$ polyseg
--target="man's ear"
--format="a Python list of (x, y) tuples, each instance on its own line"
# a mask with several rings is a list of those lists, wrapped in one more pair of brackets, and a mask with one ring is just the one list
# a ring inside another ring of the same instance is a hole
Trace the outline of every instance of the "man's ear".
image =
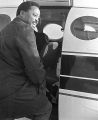
[(21, 10), (20, 13), (20, 15), (23, 19), (25, 16), (25, 11)]

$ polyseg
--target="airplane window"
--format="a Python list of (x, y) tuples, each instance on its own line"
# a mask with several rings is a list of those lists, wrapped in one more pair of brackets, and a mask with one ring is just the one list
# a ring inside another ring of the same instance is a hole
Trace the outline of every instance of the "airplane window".
[(56, 40), (61, 39), (63, 37), (63, 33), (62, 28), (60, 25), (51, 23), (49, 24), (48, 24), (43, 28), (43, 32), (48, 35), (49, 39), (50, 39), (53, 40), (51, 39)]
[(82, 40), (92, 40), (97, 38), (98, 36), (98, 18), (90, 16), (82, 16), (84, 17), (80, 17), (74, 20), (71, 25), (71, 31), (74, 36)]
[(2, 14), (0, 14), (0, 32), (11, 20), (11, 19), (8, 15)]

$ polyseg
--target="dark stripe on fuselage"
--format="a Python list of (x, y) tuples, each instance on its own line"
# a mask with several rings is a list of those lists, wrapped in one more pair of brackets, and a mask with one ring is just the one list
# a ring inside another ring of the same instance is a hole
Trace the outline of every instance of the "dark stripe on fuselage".
[(98, 94), (98, 57), (85, 56), (71, 55), (62, 55), (61, 64), (61, 69), (60, 84), (60, 88), (65, 89), (78, 91), (83, 92), (89, 93)]
[(78, 78), (62, 77), (61, 75), (60, 80), (60, 88), (63, 89), (72, 90), (76, 91), (89, 93), (98, 94), (98, 81), (92, 80), (87, 79), (89, 80), (86, 79), (83, 79), (81, 78), (82, 79)]

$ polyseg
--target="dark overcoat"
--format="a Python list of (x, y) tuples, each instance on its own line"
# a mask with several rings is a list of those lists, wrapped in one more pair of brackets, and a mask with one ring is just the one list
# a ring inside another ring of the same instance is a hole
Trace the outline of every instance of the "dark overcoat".
[(13, 116), (17, 114), (17, 115), (22, 114), (28, 115), (28, 114), (32, 116), (33, 112), (35, 114), (43, 112), (45, 112), (45, 106), (47, 106), (48, 100), (45, 95), (45, 70), (43, 69), (43, 65), (41, 62), (36, 45), (36, 38), (34, 32), (34, 31), (28, 24), (18, 17), (15, 18), (15, 19), (0, 32), (0, 108), (2, 108), (4, 115), (9, 114), (13, 114)]

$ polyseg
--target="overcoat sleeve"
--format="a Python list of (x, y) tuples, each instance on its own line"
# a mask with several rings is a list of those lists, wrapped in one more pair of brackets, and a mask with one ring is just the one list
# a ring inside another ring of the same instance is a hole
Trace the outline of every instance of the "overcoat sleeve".
[(22, 29), (21, 29), (18, 34), (17, 41), (17, 45), (20, 53), (22, 57), (23, 62), (25, 70), (25, 72), (29, 78), (32, 82), (34, 84), (40, 85), (41, 84), (45, 81), (45, 70), (43, 68), (43, 64), (41, 63), (39, 55), (36, 44), (36, 40), (34, 32), (30, 27), (26, 27)]

